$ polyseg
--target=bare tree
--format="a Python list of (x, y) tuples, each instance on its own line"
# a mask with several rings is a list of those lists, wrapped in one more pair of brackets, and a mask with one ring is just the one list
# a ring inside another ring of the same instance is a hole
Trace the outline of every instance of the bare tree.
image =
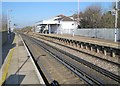
[(99, 28), (101, 26), (100, 23), (101, 18), (102, 14), (102, 10), (100, 6), (94, 6), (96, 5), (88, 7), (85, 11), (80, 17), (81, 21), (80, 19), (80, 23), (81, 27), (86, 28)]
[(115, 23), (115, 16), (112, 15), (111, 11), (107, 11), (109, 12), (104, 13), (101, 19), (101, 24), (102, 26), (100, 27), (105, 28), (114, 28), (115, 26), (114, 27)]
[(27, 26), (23, 28), (20, 30), (23, 32), (31, 32), (32, 31), (32, 27), (31, 26)]

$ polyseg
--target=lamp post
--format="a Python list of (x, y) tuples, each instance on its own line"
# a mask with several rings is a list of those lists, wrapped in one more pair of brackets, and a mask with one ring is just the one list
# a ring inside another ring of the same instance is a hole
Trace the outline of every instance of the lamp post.
[(79, 17), (80, 7), (80, 1), (78, 0), (78, 26), (79, 24), (79, 19), (80, 21)]
[(116, 0), (116, 4), (115, 11), (115, 37), (114, 42), (117, 42), (117, 23), (118, 19), (117, 21), (118, 17), (118, 0)]
[(73, 16), (73, 18), (75, 26), (73, 27), (75, 27), (72, 31), (72, 35), (74, 38), (75, 28), (76, 28), (78, 24), (77, 25), (77, 20), (75, 18), (75, 14), (77, 17), (77, 12), (75, 11), (69, 11), (73, 13), (74, 13)]
[(11, 30), (10, 25), (11, 21), (10, 17), (9, 12), (12, 12), (12, 10), (7, 10), (7, 25), (9, 37), (11, 40)]

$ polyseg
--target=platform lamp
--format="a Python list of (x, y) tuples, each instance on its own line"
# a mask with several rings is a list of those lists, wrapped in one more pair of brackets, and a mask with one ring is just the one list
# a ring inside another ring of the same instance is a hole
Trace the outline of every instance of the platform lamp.
[(78, 26), (79, 24), (79, 20), (80, 20), (79, 16), (80, 8), (80, 0), (78, 0)]
[(118, 0), (116, 0), (116, 4), (115, 11), (115, 37), (114, 42), (117, 42), (117, 29), (118, 17)]
[(16, 28), (17, 24), (14, 24), (14, 30)]
[[(75, 26), (78, 26), (77, 25), (77, 20), (75, 18), (75, 14), (76, 14), (78, 13), (75, 11), (68, 11), (74, 13), (73, 16), (73, 18)], [(74, 32), (75, 32), (73, 28), (72, 33), (73, 38), (74, 36)], [(76, 16), (77, 16), (78, 15), (76, 15)], [(76, 28), (77, 27), (75, 27), (75, 28)]]
[(9, 13), (13, 11), (11, 10), (7, 10), (7, 25), (9, 37), (11, 40), (11, 30), (10, 25), (11, 21)]

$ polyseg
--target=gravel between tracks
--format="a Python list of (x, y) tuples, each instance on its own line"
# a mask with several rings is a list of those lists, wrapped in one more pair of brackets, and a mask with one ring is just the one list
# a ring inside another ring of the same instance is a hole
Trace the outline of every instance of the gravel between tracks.
[(82, 80), (68, 69), (63, 65), (55, 59), (45, 52), (37, 45), (36, 44), (29, 41), (27, 41), (27, 43), (29, 46), (32, 52), (35, 57), (35, 59), (39, 65), (42, 69), (43, 71), (48, 77), (50, 81), (50, 84), (53, 80), (57, 80), (59, 83), (60, 84), (84, 84), (86, 83)]
[[(65, 47), (59, 45), (46, 41), (42, 39), (37, 38), (38, 40), (42, 40), (47, 43), (58, 48), (70, 53), (72, 53), (72, 54), (81, 58), (96, 65), (111, 72), (117, 75), (119, 75), (119, 70), (120, 70), (118, 66), (114, 65), (104, 61), (100, 60), (96, 58), (94, 58), (91, 56), (86, 55), (84, 54), (71, 49), (69, 49)], [(36, 38), (35, 36), (34, 38)]]

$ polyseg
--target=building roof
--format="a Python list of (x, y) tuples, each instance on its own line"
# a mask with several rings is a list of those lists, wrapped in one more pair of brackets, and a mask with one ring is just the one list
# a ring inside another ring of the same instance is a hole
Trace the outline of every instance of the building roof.
[(65, 15), (62, 14), (55, 16), (58, 17), (62, 18), (67, 17)]
[(72, 21), (74, 20), (69, 17), (65, 17), (60, 20), (65, 21)]
[(55, 17), (60, 17), (55, 20), (67, 21), (73, 21), (73, 19), (62, 14), (59, 15)]
[(65, 16), (61, 14), (59, 15), (58, 15), (53, 18), (45, 20), (42, 20), (38, 22), (35, 23), (39, 24), (59, 24), (58, 20), (59, 21), (75, 21), (70, 17)]

